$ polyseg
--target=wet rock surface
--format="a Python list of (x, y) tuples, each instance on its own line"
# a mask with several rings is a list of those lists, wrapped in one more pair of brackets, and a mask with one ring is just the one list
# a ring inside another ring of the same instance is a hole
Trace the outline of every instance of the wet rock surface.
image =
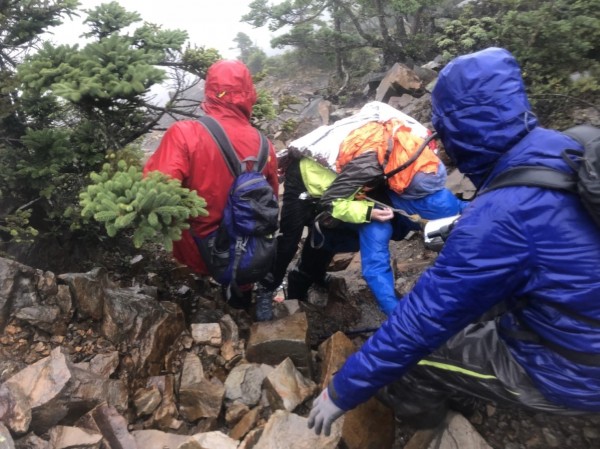
[[(98, 271), (53, 275), (0, 259), (0, 264), (10, 264), (15, 280), (27, 273), (19, 288), (4, 289), (6, 317), (0, 340), (0, 433), (8, 447), (25, 448), (73, 447), (75, 440), (80, 447), (268, 448), (272, 447), (431, 448), (490, 447), (494, 449), (555, 448), (590, 449), (600, 447), (599, 416), (566, 417), (499, 407), (495, 404), (472, 400), (462, 412), (449, 413), (443, 426), (433, 431), (419, 431), (394, 419), (392, 411), (375, 399), (346, 414), (329, 438), (317, 438), (304, 427), (311, 402), (333, 374), (384, 319), (360, 274), (360, 262), (356, 254), (337, 255), (329, 273), (335, 278), (327, 291), (314, 287), (307, 303), (275, 304), (278, 321), (253, 324), (250, 313), (229, 308), (219, 297), (218, 288), (206, 279), (200, 279), (173, 264), (166, 255), (162, 261), (162, 285), (151, 294), (143, 285), (151, 286), (156, 277), (151, 270), (139, 278), (111, 279), (113, 275)], [(391, 244), (399, 294), (409, 290), (423, 270), (435, 260), (436, 253), (424, 249), (418, 234), (409, 239)], [(72, 289), (72, 278), (93, 280), (95, 276), (104, 279), (102, 316), (98, 321), (78, 312), (76, 294), (89, 295), (89, 291)], [(22, 314), (20, 309), (42, 307), (62, 290), (66, 321), (59, 329), (39, 324), (38, 313)], [(11, 297), (28, 291), (27, 302)]]

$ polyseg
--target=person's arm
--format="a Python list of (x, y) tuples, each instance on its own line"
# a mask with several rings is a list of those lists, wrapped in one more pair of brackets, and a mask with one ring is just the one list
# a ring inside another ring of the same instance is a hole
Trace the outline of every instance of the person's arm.
[(143, 170), (144, 175), (151, 171), (159, 171), (183, 182), (189, 175), (190, 164), (189, 157), (189, 150), (185, 133), (198, 132), (194, 128), (195, 124), (184, 122), (178, 122), (169, 127), (163, 136), (157, 149), (152, 155), (146, 163)]
[(529, 270), (531, 253), (530, 241), (513, 203), (508, 201), (500, 201), (498, 196), (490, 194), (478, 199), (476, 204), (472, 204), (458, 221), (438, 259), (420, 278), (411, 292), (400, 301), (390, 317), (359, 351), (350, 357), (330, 383), (329, 392), (334, 403), (343, 410), (348, 410), (367, 400), (381, 388), (399, 378), (411, 367), (485, 312), (498, 303), (519, 294), (532, 274)]
[(377, 159), (377, 154), (373, 151), (369, 151), (364, 153), (346, 165), (342, 171), (324, 193), (320, 200), (319, 205), (322, 210), (329, 211), (334, 218), (351, 223), (363, 223), (371, 221), (371, 213), (374, 206), (373, 202), (361, 200), (355, 200), (354, 195), (364, 186), (374, 182), (384, 174)]

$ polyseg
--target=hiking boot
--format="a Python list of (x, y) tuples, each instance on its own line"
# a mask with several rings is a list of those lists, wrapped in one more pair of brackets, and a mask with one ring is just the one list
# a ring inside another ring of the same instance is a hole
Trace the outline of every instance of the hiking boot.
[(256, 309), (255, 313), (256, 317), (256, 321), (269, 321), (273, 319), (273, 297), (274, 293), (272, 290), (268, 290), (261, 286), (259, 286), (257, 290), (256, 297)]
[(288, 274), (288, 280), (287, 299), (296, 299), (300, 301), (306, 301), (308, 296), (308, 292), (313, 282), (311, 277), (307, 274), (297, 269), (292, 269)]

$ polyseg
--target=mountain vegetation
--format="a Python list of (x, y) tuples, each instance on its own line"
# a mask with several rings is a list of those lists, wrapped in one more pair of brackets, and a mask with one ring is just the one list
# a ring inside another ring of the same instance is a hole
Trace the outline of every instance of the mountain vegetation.
[[(215, 50), (189, 41), (186, 31), (163, 29), (160, 25), (147, 23), (135, 12), (127, 11), (115, 1), (84, 11), (77, 11), (77, 0), (11, 0), (0, 3), (0, 183), (0, 250), (9, 254), (17, 248), (45, 238), (92, 243), (118, 232), (130, 232), (139, 244), (152, 234), (146, 222), (143, 235), (126, 206), (103, 216), (103, 223), (92, 218), (102, 211), (93, 209), (93, 197), (84, 195), (84, 205), (80, 204), (80, 194), (96, 184), (91, 191), (109, 196), (106, 181), (127, 173), (135, 177), (140, 166), (140, 139), (152, 130), (160, 129), (163, 116), (194, 116), (185, 106), (185, 91), (204, 76), (208, 67), (222, 56)], [(318, 67), (332, 72), (331, 92), (338, 92), (341, 87), (362, 89), (361, 80), (367, 73), (385, 70), (398, 61), (410, 66), (421, 65), (435, 58), (442, 64), (455, 56), (494, 45), (508, 48), (519, 59), (538, 116), (544, 125), (562, 127), (571, 124), (571, 110), (576, 107), (597, 107), (600, 96), (600, 17), (596, 0), (479, 0), (459, 3), (455, 0), (285, 0), (272, 4), (265, 0), (254, 0), (242, 21), (257, 26), (267, 26), (278, 33), (271, 46), (285, 51), (277, 56), (269, 56), (242, 32), (234, 40), (240, 52), (239, 58), (247, 63), (257, 80), (264, 76), (293, 77), (303, 67)], [(86, 14), (86, 44), (56, 45), (44, 40), (45, 33), (73, 14)], [(259, 92), (259, 102), (255, 108), (254, 123), (258, 127), (277, 113), (273, 98), (269, 92)], [(172, 99), (161, 107), (150, 100), (150, 88), (169, 81)], [(156, 225), (157, 239), (167, 242), (178, 233)], [(170, 185), (168, 195), (189, 199), (179, 186)], [(202, 198), (191, 202), (193, 213), (202, 213)], [(142, 204), (143, 197), (129, 199)]]

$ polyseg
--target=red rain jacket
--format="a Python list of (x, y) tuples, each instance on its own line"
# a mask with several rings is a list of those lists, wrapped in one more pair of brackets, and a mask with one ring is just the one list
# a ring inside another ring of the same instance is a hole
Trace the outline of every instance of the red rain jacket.
[[(221, 221), (229, 190), (233, 182), (233, 178), (228, 169), (219, 148), (203, 126), (196, 120), (185, 120), (174, 123), (165, 133), (158, 148), (145, 165), (144, 174), (156, 170), (180, 180), (183, 186), (195, 191), (207, 201), (208, 217), (198, 217), (191, 220), (191, 228), (197, 236), (204, 237), (216, 229)], [(257, 97), (250, 73), (241, 61), (223, 60), (212, 65), (207, 72), (205, 87), (205, 98), (202, 107), (206, 114), (218, 120), (227, 134), (240, 159), (257, 155), (260, 144), (259, 134), (249, 121)], [(208, 274), (194, 241), (189, 232), (184, 230), (182, 239), (173, 243), (173, 255), (180, 262), (186, 265), (199, 274)], [(263, 172), (277, 195), (278, 189), (277, 162), (273, 146), (270, 142), (270, 152), (268, 161)]]

